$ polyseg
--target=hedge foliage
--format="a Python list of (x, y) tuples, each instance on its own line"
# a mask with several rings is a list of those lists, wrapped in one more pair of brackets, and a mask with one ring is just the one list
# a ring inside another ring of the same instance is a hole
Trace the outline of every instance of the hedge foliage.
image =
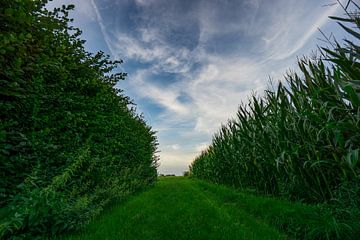
[(116, 72), (116, 67), (122, 61), (110, 61), (109, 57), (100, 52), (92, 55), (83, 48), (84, 41), (80, 39), (81, 31), (72, 26), (68, 14), (75, 6), (63, 6), (50, 11), (45, 9), (46, 0), (2, 0), (0, 6), (0, 132), (0, 238), (27, 238), (32, 239), (42, 235), (50, 236), (80, 227), (100, 212), (107, 203), (121, 199), (138, 190), (153, 183), (156, 179), (157, 158), (156, 154), (157, 144), (155, 134), (142, 118), (136, 114), (134, 106), (126, 95), (114, 87), (119, 80), (123, 80), (126, 74)]

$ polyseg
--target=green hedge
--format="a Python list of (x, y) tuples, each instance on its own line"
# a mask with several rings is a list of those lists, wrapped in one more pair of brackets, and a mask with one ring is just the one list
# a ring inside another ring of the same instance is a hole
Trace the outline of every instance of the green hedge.
[(100, 212), (107, 203), (121, 199), (134, 192), (153, 183), (157, 175), (157, 158), (155, 154), (157, 146), (155, 134), (142, 118), (136, 114), (134, 106), (126, 95), (114, 87), (119, 80), (123, 80), (126, 74), (115, 72), (117, 66), (122, 61), (112, 61), (101, 52), (92, 54), (85, 51), (83, 45), (84, 41), (80, 39), (81, 31), (72, 25), (67, 13), (75, 6), (69, 5), (49, 11), (44, 8), (47, 1), (35, 0), (4, 0), (0, 7), (0, 116), (0, 238), (12, 238), (21, 237), (33, 239), (37, 236), (45, 235), (49, 236), (80, 227)]

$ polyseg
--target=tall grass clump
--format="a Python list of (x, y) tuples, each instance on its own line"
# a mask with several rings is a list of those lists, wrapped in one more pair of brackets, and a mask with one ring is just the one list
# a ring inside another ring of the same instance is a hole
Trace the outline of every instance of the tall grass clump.
[(252, 188), (263, 193), (311, 203), (337, 203), (343, 207), (352, 206), (354, 211), (360, 208), (360, 166), (359, 162), (360, 128), (360, 47), (359, 43), (360, 35), (360, 22), (359, 7), (350, 0), (348, 4), (352, 4), (355, 10), (350, 13), (345, 5), (346, 18), (330, 17), (339, 22), (340, 27), (348, 33), (348, 38), (341, 45), (338, 41), (331, 42), (330, 46), (321, 48), (321, 58), (315, 59), (302, 59), (297, 62), (301, 73), (288, 73), (284, 83), (279, 82), (273, 90), (268, 90), (260, 97), (253, 96), (247, 104), (243, 104), (239, 107), (236, 118), (227, 122), (213, 137), (212, 144), (194, 160), (190, 167), (193, 176), (213, 182), (243, 188)]
[(157, 158), (155, 154), (157, 146), (155, 134), (141, 116), (137, 115), (131, 101), (119, 90), (114, 88), (117, 82), (125, 77), (124, 73), (116, 73), (116, 67), (122, 61), (112, 61), (101, 52), (94, 54), (86, 52), (83, 47), (84, 41), (80, 39), (81, 31), (71, 26), (71, 19), (67, 16), (74, 6), (65, 6), (49, 11), (44, 8), (47, 0), (5, 0), (0, 3), (0, 153), (0, 239), (36, 239), (41, 236), (53, 236), (65, 231), (77, 229), (101, 212), (108, 203), (120, 200), (140, 189), (150, 185), (156, 180)]

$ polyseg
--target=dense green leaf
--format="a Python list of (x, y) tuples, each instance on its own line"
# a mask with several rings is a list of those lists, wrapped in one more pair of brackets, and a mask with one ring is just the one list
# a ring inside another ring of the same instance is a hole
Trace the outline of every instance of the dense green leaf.
[(116, 73), (115, 68), (123, 61), (112, 61), (102, 52), (92, 54), (85, 51), (83, 46), (84, 41), (80, 39), (81, 31), (70, 25), (69, 12), (74, 6), (63, 6), (50, 11), (44, 8), (47, 1), (41, 0), (32, 0), (10, 1), (1, 1), (0, 12), (0, 135), (0, 209), (10, 209), (5, 219), (0, 221), (0, 238), (26, 238), (31, 239), (43, 235), (53, 235), (80, 227), (100, 212), (107, 203), (125, 198), (130, 194), (154, 182), (156, 178), (157, 157), (155, 155), (157, 144), (155, 134), (142, 118), (137, 115), (131, 102), (120, 90), (114, 88), (115, 84), (126, 77), (126, 73)]

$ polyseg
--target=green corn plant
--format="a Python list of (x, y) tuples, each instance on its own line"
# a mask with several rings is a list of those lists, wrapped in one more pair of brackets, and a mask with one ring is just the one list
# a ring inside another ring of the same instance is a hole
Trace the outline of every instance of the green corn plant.
[[(250, 99), (248, 104), (241, 104), (238, 110), (236, 119), (231, 120), (214, 135), (211, 146), (200, 154), (191, 165), (191, 175), (218, 183), (245, 188), (254, 188), (258, 191), (266, 194), (279, 195), (294, 199), (310, 202), (329, 202), (338, 195), (338, 189), (350, 182), (354, 185), (358, 184), (359, 174), (360, 112), (359, 108), (360, 98), (360, 65), (359, 60), (360, 48), (357, 42), (353, 40), (345, 40), (345, 45), (335, 42), (332, 48), (322, 48), (321, 59), (301, 59), (298, 63), (301, 74), (291, 73), (287, 74), (285, 84), (280, 82), (274, 90), (267, 90), (260, 98), (254, 96)], [(335, 20), (354, 25), (355, 29), (339, 22), (341, 28), (351, 35), (351, 39), (359, 40), (359, 7), (353, 2), (356, 11), (350, 14), (344, 6), (349, 18), (330, 17)]]

